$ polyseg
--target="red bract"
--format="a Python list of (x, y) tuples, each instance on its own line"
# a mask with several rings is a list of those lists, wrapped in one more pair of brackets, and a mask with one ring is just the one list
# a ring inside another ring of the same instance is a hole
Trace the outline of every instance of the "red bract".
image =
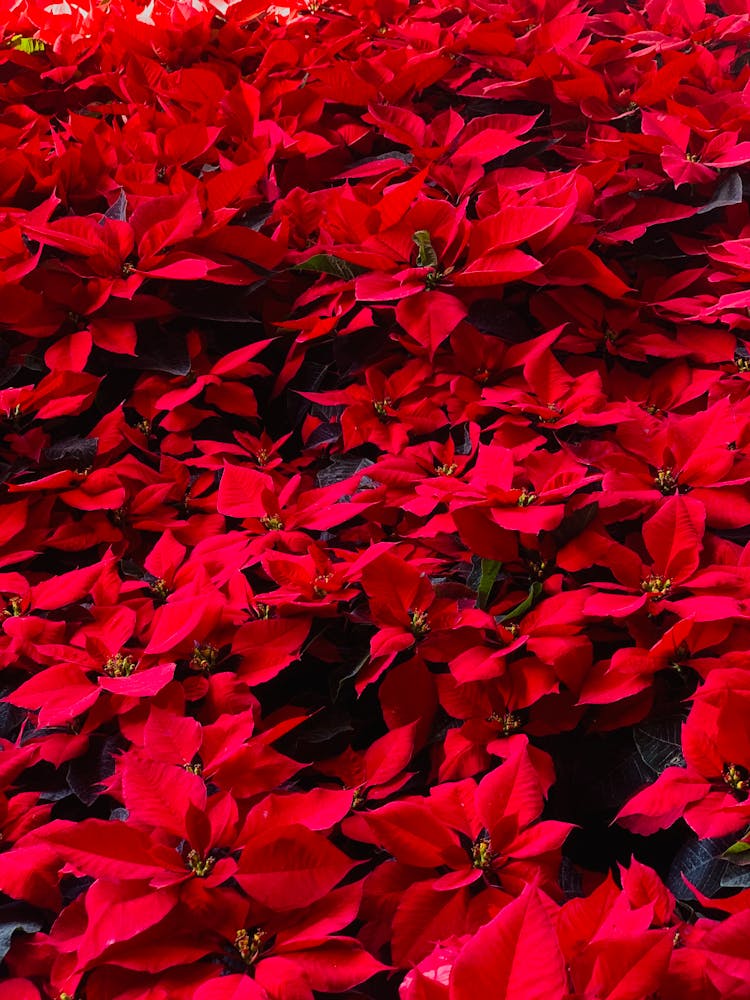
[(744, 720), (747, 680), (744, 671), (727, 667), (712, 672), (696, 696), (682, 734), (686, 768), (670, 767), (663, 772), (656, 783), (640, 793), (626, 805), (619, 815), (627, 824), (644, 831), (668, 825), (681, 815), (701, 837), (719, 836), (738, 830), (748, 823), (750, 812), (745, 802), (750, 788), (749, 774), (750, 752)]
[(681, 932), (674, 933), (675, 901), (652, 870), (633, 862), (629, 870), (621, 869), (623, 887), (620, 893), (610, 878), (585, 899), (571, 900), (559, 912), (551, 899), (532, 885), (471, 937), (456, 939), (438, 947), (405, 978), (401, 991), (402, 1000), (463, 1000), (481, 985), (501, 984), (505, 995), (532, 998), (579, 996), (595, 990), (606, 997), (634, 1000), (650, 995), (652, 988), (671, 981), (668, 971), (675, 941)]
[(174, 673), (174, 663), (155, 662), (149, 656), (142, 660), (137, 648), (127, 645), (132, 639), (136, 618), (132, 610), (124, 606), (118, 609), (106, 609), (111, 614), (100, 614), (97, 630), (90, 629), (85, 637), (79, 633), (69, 647), (57, 645), (37, 647), (37, 656), (50, 665), (18, 687), (9, 700), (23, 707), (39, 710), (40, 725), (70, 723), (74, 718), (92, 707), (104, 693), (108, 692), (114, 702), (113, 710), (134, 704), (134, 700), (155, 695), (169, 683)]
[(430, 378), (430, 368), (414, 360), (390, 375), (376, 368), (367, 369), (364, 386), (354, 385), (344, 390), (323, 393), (304, 393), (306, 399), (330, 406), (344, 406), (340, 421), (345, 447), (349, 449), (370, 441), (387, 453), (399, 453), (406, 444), (410, 433), (417, 434), (433, 433), (446, 425), (447, 421), (444, 415), (422, 391), (425, 379)]
[(507, 997), (515, 995), (530, 1000), (546, 997), (562, 1000), (567, 992), (567, 979), (563, 956), (555, 940), (553, 924), (544, 905), (544, 895), (529, 888), (496, 917), (477, 932), (473, 939), (464, 946), (452, 970), (448, 995), (451, 1000), (469, 1000), (480, 989), (501, 989)]
[[(681, 616), (692, 616), (701, 621), (709, 621), (740, 614), (743, 606), (730, 594), (742, 591), (743, 571), (738, 567), (729, 572), (720, 566), (699, 567), (705, 529), (705, 509), (699, 501), (676, 494), (667, 499), (643, 527), (643, 538), (652, 563), (645, 563), (631, 550), (613, 544), (610, 550), (613, 572), (621, 583), (617, 585), (600, 584), (601, 591), (623, 591), (616, 594), (601, 592), (586, 601), (585, 610), (587, 614), (621, 616), (630, 615), (646, 606), (652, 615), (666, 608)], [(680, 589), (692, 592), (693, 596), (678, 597)]]
[(387, 551), (367, 564), (361, 572), (362, 587), (367, 597), (373, 623), (378, 627), (370, 642), (370, 649), (373, 665), (366, 673), (368, 681), (374, 680), (394, 659), (397, 654), (416, 645), (425, 659), (444, 659), (440, 643), (448, 637), (443, 635), (459, 627), (486, 624), (486, 616), (476, 609), (461, 610), (458, 601), (439, 597), (426, 576)]
[[(217, 508), (220, 513), (248, 521), (253, 534), (270, 533), (283, 539), (288, 531), (292, 545), (295, 540), (295, 529), (326, 530), (357, 516), (364, 510), (366, 502), (342, 502), (342, 498), (355, 486), (357, 480), (345, 480), (332, 487), (317, 490), (301, 491), (301, 476), (296, 476), (278, 488), (271, 476), (249, 468), (227, 464), (222, 475), (217, 498)], [(298, 538), (304, 542), (308, 536), (298, 531)]]
[(353, 805), (361, 805), (366, 799), (369, 803), (386, 798), (403, 787), (413, 775), (403, 771), (411, 760), (415, 748), (416, 722), (408, 725), (392, 729), (362, 753), (357, 753), (350, 748), (337, 759), (318, 765), (318, 770), (337, 778), (348, 788), (353, 790)]
[(512, 551), (510, 531), (533, 535), (558, 528), (565, 514), (565, 502), (576, 490), (598, 481), (598, 476), (586, 476), (584, 467), (571, 458), (539, 454), (528, 457), (518, 469), (511, 449), (492, 446), (479, 448), (476, 465), (467, 478), (469, 482), (446, 483), (446, 500), (460, 535), (477, 551), (493, 558), (504, 558), (500, 553), (490, 553), (487, 547), (490, 540), (495, 540), (496, 548)]
[(213, 979), (196, 990), (195, 996), (207, 1000), (219, 1000), (223, 998), (246, 997), (250, 1000), (273, 1000), (291, 995), (312, 999), (314, 990), (329, 992), (346, 990), (357, 985), (383, 969), (382, 965), (368, 955), (354, 939), (336, 933), (356, 916), (361, 888), (348, 886), (328, 894), (326, 899), (312, 906), (280, 916), (251, 906), (243, 916), (243, 924), (225, 944), (235, 952), (234, 965), (244, 971), (218, 980)]
[(703, 412), (690, 416), (669, 417), (665, 420), (647, 417), (640, 411), (633, 413), (633, 419), (623, 422), (616, 431), (616, 441), (600, 447), (596, 458), (591, 456), (593, 463), (607, 470), (602, 483), (603, 497), (599, 500), (601, 508), (615, 506), (621, 512), (645, 510), (661, 502), (661, 497), (690, 493), (690, 499), (699, 501), (705, 506), (707, 523), (713, 527), (736, 527), (747, 522), (744, 463), (740, 455), (728, 447), (738, 419), (725, 399)]
[[(394, 915), (394, 959), (402, 963), (426, 955), (431, 936), (449, 933), (451, 919), (461, 919), (457, 932), (474, 931), (476, 916), (471, 917), (470, 900), (488, 894), (482, 905), (499, 908), (520, 892), (525, 882), (535, 877), (552, 886), (550, 879), (560, 848), (570, 830), (569, 824), (552, 821), (537, 822), (551, 778), (547, 757), (520, 745), (501, 766), (477, 783), (472, 780), (435, 786), (427, 799), (409, 798), (367, 812), (346, 822), (345, 828), (351, 837), (372, 840), (387, 850), (406, 871), (413, 871), (417, 881), (404, 892)], [(422, 924), (429, 913), (430, 925)]]

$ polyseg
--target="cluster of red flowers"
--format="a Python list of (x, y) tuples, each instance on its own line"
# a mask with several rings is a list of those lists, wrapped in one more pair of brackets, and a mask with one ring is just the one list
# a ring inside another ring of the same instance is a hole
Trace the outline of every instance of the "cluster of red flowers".
[(748, 1000), (750, 996), (750, 390), (750, 22), (746, 0), (327, 0), (274, 8), (253, 0), (12, 0), (0, 33), (0, 983), (0, 1000), (355, 1000)]

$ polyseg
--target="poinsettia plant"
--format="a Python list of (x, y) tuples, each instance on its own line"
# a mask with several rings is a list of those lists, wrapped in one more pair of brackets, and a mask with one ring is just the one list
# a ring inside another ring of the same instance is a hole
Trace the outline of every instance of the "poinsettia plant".
[(593, 0), (288, 0), (10, 0), (0, 35), (0, 1000), (475, 1000), (740, 1000), (748, 995), (750, 791), (750, 531), (750, 109), (750, 24), (743, 0)]

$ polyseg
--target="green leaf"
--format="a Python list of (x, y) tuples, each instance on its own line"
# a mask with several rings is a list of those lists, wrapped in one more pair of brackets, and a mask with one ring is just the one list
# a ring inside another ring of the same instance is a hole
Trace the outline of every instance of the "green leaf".
[(413, 234), (412, 239), (418, 248), (416, 263), (418, 267), (423, 267), (427, 266), (434, 267), (438, 266), (438, 257), (431, 243), (431, 237), (429, 232), (425, 230), (419, 230)]
[(365, 270), (334, 255), (324, 253), (319, 253), (294, 266), (293, 270), (310, 271), (320, 274), (325, 273), (349, 281)]
[(746, 864), (750, 863), (750, 858), (743, 858), (739, 861), (738, 858), (750, 852), (750, 843), (740, 840), (728, 847), (721, 856), (722, 859), (731, 860), (739, 864)]
[(528, 595), (522, 602), (509, 612), (499, 617), (501, 623), (521, 617), (533, 606), (541, 593), (543, 588), (541, 582), (535, 581), (530, 586)]
[(483, 558), (481, 561), (481, 568), (480, 579), (477, 588), (477, 605), (480, 609), (484, 610), (488, 604), (491, 592), (502, 565), (501, 561)]
[(10, 41), (12, 47), (21, 51), (27, 54), (31, 54), (45, 50), (46, 44), (40, 39), (18, 35), (13, 35)]

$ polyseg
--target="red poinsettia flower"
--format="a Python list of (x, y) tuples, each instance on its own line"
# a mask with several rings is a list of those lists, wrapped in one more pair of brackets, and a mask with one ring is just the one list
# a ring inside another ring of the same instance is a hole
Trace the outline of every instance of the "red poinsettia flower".
[[(631, 549), (613, 542), (609, 547), (609, 564), (619, 583), (613, 584), (601, 583), (597, 585), (598, 592), (586, 601), (585, 609), (586, 615), (622, 617), (631, 615), (645, 607), (652, 615), (667, 609), (683, 617), (693, 616), (700, 621), (710, 621), (742, 613), (742, 605), (731, 595), (741, 590), (743, 571), (733, 572), (721, 566), (700, 567), (705, 527), (705, 509), (699, 501), (677, 494), (667, 499), (660, 508), (643, 526), (643, 538), (651, 563), (645, 562)], [(684, 597), (680, 597), (679, 590), (688, 591)]]
[(618, 425), (612, 444), (600, 442), (586, 454), (591, 463), (605, 471), (599, 503), (601, 509), (615, 508), (620, 516), (653, 509), (664, 497), (690, 492), (690, 498), (704, 504), (708, 526), (720, 528), (735, 528), (747, 522), (750, 510), (745, 494), (747, 471), (740, 455), (728, 447), (736, 435), (737, 420), (727, 399), (721, 400), (703, 412), (687, 416), (668, 415), (665, 420), (648, 416), (638, 411)]
[(442, 646), (445, 634), (457, 628), (488, 625), (490, 620), (486, 614), (473, 607), (474, 602), (439, 596), (429, 579), (416, 568), (386, 549), (383, 553), (367, 557), (363, 568), (359, 569), (356, 563), (349, 570), (350, 577), (360, 579), (368, 600), (369, 618), (378, 628), (370, 641), (371, 664), (358, 676), (357, 685), (362, 686), (377, 679), (399, 654), (417, 645), (423, 658), (443, 661), (445, 652)]
[(618, 820), (635, 830), (645, 833), (668, 826), (681, 816), (702, 837), (716, 837), (739, 830), (750, 822), (750, 742), (744, 722), (750, 691), (748, 679), (742, 669), (726, 667), (712, 671), (695, 696), (691, 711), (681, 733), (686, 767), (668, 767), (655, 782), (631, 799), (618, 815)]
[(237, 970), (222, 978), (210, 980), (195, 990), (196, 1000), (227, 1000), (244, 997), (248, 1000), (281, 1000), (291, 994), (307, 1000), (312, 1000), (313, 991), (335, 992), (348, 990), (383, 970), (384, 966), (364, 950), (361, 944), (351, 937), (337, 933), (355, 919), (362, 890), (361, 884), (351, 884), (332, 891), (324, 898), (306, 907), (281, 913), (255, 905), (248, 906), (240, 916), (241, 926), (228, 932), (224, 950), (232, 956), (227, 961), (229, 967)]
[(321, 393), (301, 393), (309, 400), (329, 406), (345, 406), (340, 418), (344, 444), (347, 449), (369, 441), (387, 453), (397, 453), (405, 447), (411, 434), (421, 435), (435, 432), (446, 425), (447, 419), (441, 409), (431, 400), (425, 397), (422, 389), (426, 379), (432, 380), (431, 368), (415, 358), (391, 374), (375, 366), (367, 369), (364, 376), (364, 385), (355, 383), (343, 390)]
[(506, 761), (478, 782), (471, 779), (434, 786), (427, 798), (409, 797), (348, 819), (343, 827), (351, 837), (380, 845), (411, 873), (412, 884), (403, 889), (393, 919), (393, 949), (395, 961), (417, 960), (429, 952), (430, 938), (474, 930), (469, 903), (479, 889), (488, 894), (487, 903), (498, 909), (519, 893), (528, 880), (541, 879), (552, 889), (558, 851), (571, 829), (570, 823), (538, 820), (552, 775), (547, 755), (529, 749), (524, 743), (516, 745)]

